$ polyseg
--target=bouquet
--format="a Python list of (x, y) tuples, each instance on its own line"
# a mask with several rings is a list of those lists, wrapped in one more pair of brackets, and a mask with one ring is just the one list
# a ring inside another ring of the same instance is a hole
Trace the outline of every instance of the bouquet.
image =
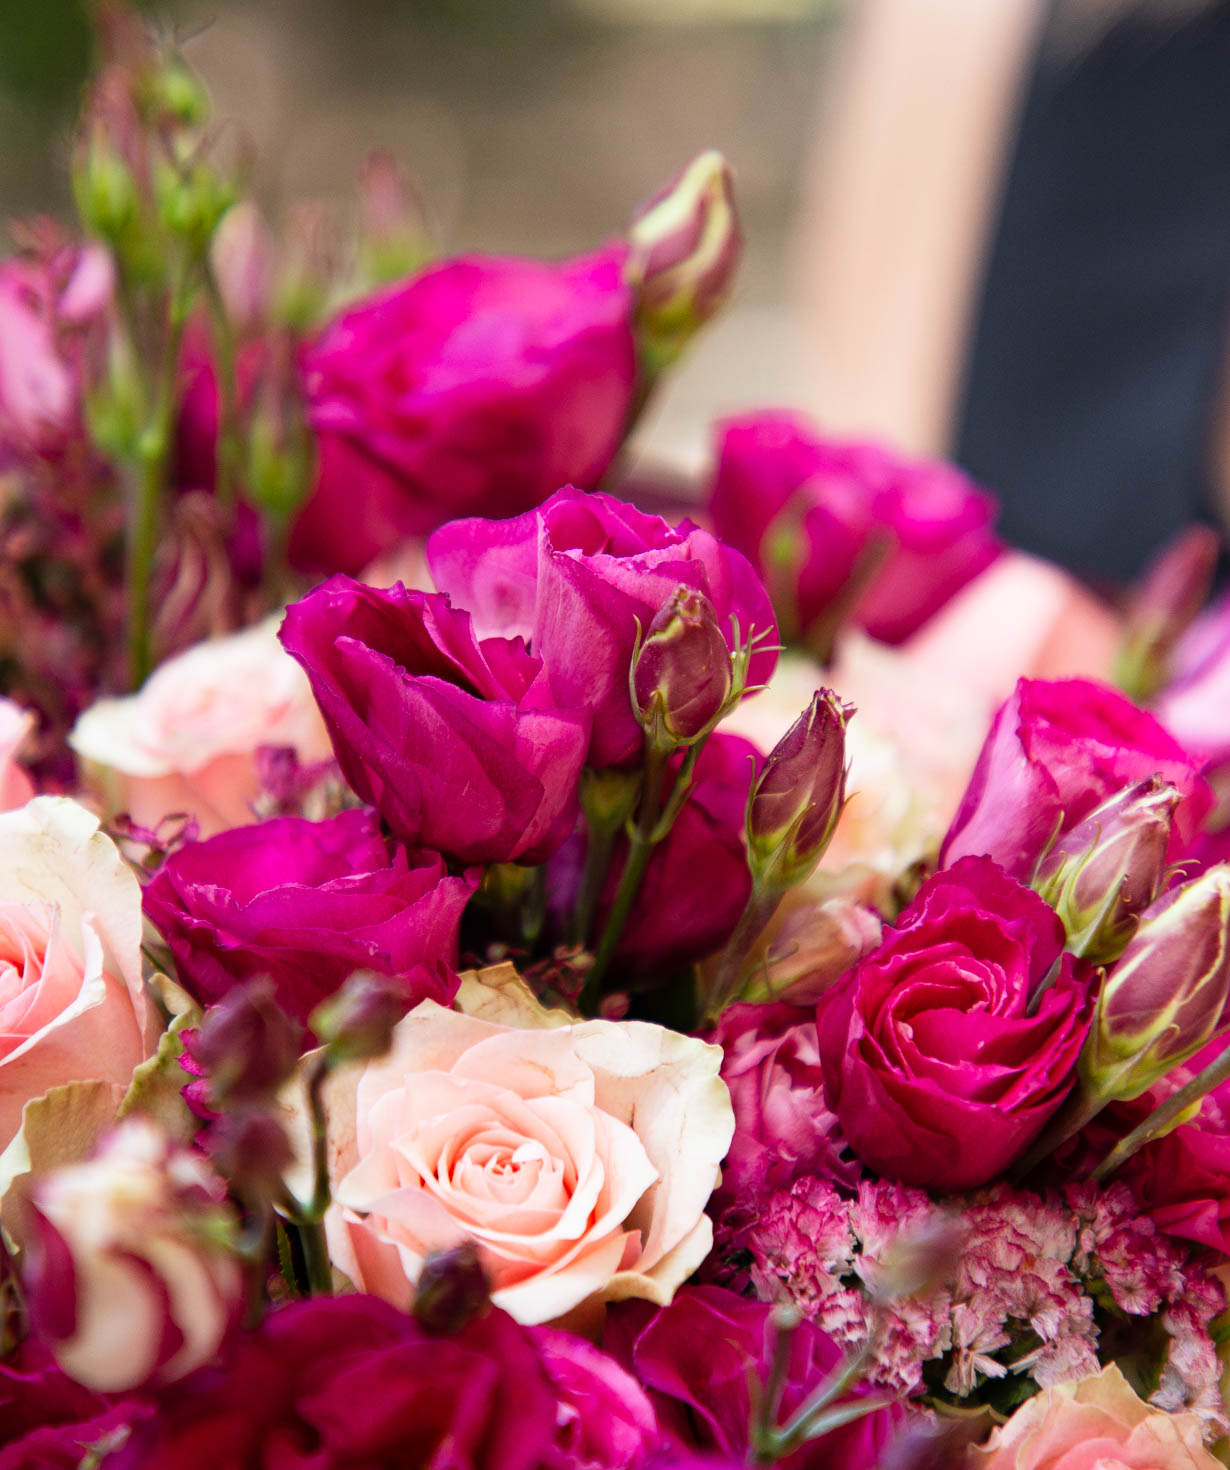
[(828, 438), (797, 415), (756, 411), (719, 425), (711, 482), (681, 505), (676, 484), (627, 480), (619, 450), (659, 381), (730, 291), (741, 240), (728, 165), (703, 153), (589, 256), (560, 263), (439, 254), (391, 161), (367, 163), (353, 219), (305, 207), (273, 230), (259, 215), (185, 60), (113, 10), (72, 152), (78, 231), (27, 223), (0, 279), (0, 1303), (0, 1467), (532, 1470), (697, 1470), (750, 1465), (842, 1470), (1216, 1467), (1230, 1435), (1223, 1376), (1230, 1252), (1230, 604), (1208, 601), (1219, 541), (1197, 526), (1171, 544), (1119, 608), (996, 538), (994, 501), (953, 468)]

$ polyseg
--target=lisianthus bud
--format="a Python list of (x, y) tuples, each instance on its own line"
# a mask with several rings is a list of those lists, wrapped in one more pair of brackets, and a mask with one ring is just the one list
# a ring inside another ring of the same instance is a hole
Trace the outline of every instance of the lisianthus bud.
[(821, 689), (814, 694), (811, 704), (769, 754), (749, 800), (747, 823), (749, 863), (758, 886), (781, 889), (796, 884), (809, 875), (827, 847), (844, 804), (846, 776), (845, 728), (852, 711), (829, 690)]
[(411, 994), (403, 977), (392, 977), (369, 972), (357, 972), (349, 977), (337, 993), (316, 1007), (310, 1018), (311, 1029), (330, 1050), (336, 1060), (370, 1060), (385, 1055), (391, 1046), (393, 1029), (406, 1013)]
[(675, 359), (697, 329), (715, 313), (729, 292), (742, 248), (742, 237), (735, 205), (730, 166), (720, 152), (711, 149), (701, 153), (636, 213), (628, 229), (629, 254), (626, 272), (630, 283), (638, 292), (638, 321), (641, 352), (653, 374)]
[(1112, 796), (1059, 840), (1042, 861), (1032, 886), (1057, 910), (1066, 927), (1068, 950), (1095, 963), (1106, 964), (1119, 956), (1135, 930), (1140, 915), (1157, 897), (1166, 873), (1166, 858), (1174, 816), (1181, 794), (1175, 786), (1153, 776)]
[(729, 704), (733, 681), (731, 656), (710, 600), (696, 589), (681, 585), (654, 617), (632, 664), (631, 691), (638, 719), (651, 738), (668, 750), (694, 743), (712, 730)]
[(459, 1331), (490, 1302), (489, 1284), (474, 1242), (466, 1241), (455, 1247), (426, 1257), (418, 1279), (413, 1310), (415, 1318), (431, 1332), (454, 1333)]
[(1175, 643), (1200, 612), (1209, 593), (1221, 548), (1221, 538), (1211, 526), (1196, 524), (1184, 528), (1161, 551), (1147, 569), (1129, 609), (1117, 671), (1117, 682), (1136, 700), (1150, 699), (1166, 681), (1169, 658)]
[(100, 1392), (120, 1392), (153, 1381), (170, 1383), (214, 1357), (239, 1303), (242, 1280), (240, 1265), (227, 1243), (234, 1225), (225, 1203), (225, 1188), (199, 1154), (176, 1147), (148, 1120), (130, 1119), (111, 1135), (93, 1159), (47, 1174), (35, 1192), (27, 1281), (33, 1329), (48, 1341), (61, 1368), (72, 1378)]
[(1134, 1099), (1211, 1039), (1225, 1011), (1230, 982), (1230, 865), (1221, 864), (1157, 901), (1143, 916), (1136, 934), (1103, 982), (1091, 1030), (1080, 1061), (1081, 1081), (1093, 1096)]
[(224, 1107), (228, 1102), (269, 1097), (292, 1072), (302, 1052), (302, 1029), (278, 1002), (272, 980), (264, 977), (233, 987), (218, 1004), (210, 1006), (186, 1047), (193, 1062), (208, 1075), (211, 1103)]

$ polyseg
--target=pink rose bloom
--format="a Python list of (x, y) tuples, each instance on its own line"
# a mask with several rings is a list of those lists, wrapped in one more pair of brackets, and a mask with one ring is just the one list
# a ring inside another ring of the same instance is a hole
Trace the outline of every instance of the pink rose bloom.
[(987, 855), (1012, 874), (1028, 882), (1045, 847), (1059, 832), (1069, 830), (1112, 794), (1156, 774), (1175, 785), (1184, 796), (1177, 810), (1170, 857), (1177, 861), (1194, 838), (1211, 802), (1208, 788), (1199, 771), (1199, 763), (1155, 718), (1109, 687), (1081, 679), (1049, 681), (1022, 679), (996, 716), (941, 851), (941, 863), (948, 864), (965, 855)]
[(127, 812), (136, 823), (153, 829), (168, 814), (185, 812), (196, 818), (203, 836), (255, 821), (254, 804), (262, 789), (255, 755), (262, 746), (292, 747), (304, 765), (329, 756), (329, 741), (305, 676), (276, 640), (276, 617), (240, 633), (200, 643), (158, 667), (138, 693), (99, 701), (78, 718), (69, 742), (87, 767), (109, 813)]
[(12, 700), (0, 698), (0, 811), (8, 811), (24, 805), (35, 793), (35, 788), (29, 775), (19, 763), (17, 758), (23, 745), (34, 728), (35, 716)]
[(895, 644), (910, 636), (957, 591), (992, 562), (1000, 549), (992, 529), (996, 503), (950, 464), (908, 461), (879, 445), (823, 440), (801, 417), (786, 413), (759, 413), (722, 423), (710, 509), (717, 534), (747, 554), (773, 590), (778, 613), (789, 638), (824, 632), (851, 580), (877, 568), (853, 609), (853, 620), (875, 637)]
[(525, 1029), (448, 1011), (428, 1000), (397, 1024), (391, 1055), (364, 1068), (354, 1089), (352, 1123), (335, 1107), (332, 1173), (336, 1189), (327, 1227), (333, 1261), (360, 1288), (407, 1307), (426, 1255), (474, 1239), (492, 1286), (492, 1301), (524, 1323), (543, 1323), (559, 1318), (589, 1299), (641, 1296), (664, 1303), (708, 1254), (713, 1228), (704, 1212), (734, 1127), (718, 1049), (648, 1023), (599, 1021)]
[(0, 964), (0, 1149), (19, 1131), (24, 1103), (69, 1082), (99, 1079), (126, 1087), (136, 1066), (153, 1050), (158, 1029), (145, 993), (141, 969), (141, 896), (137, 879), (92, 815), (67, 798), (39, 796), (17, 811), (0, 815)]
[(631, 293), (624, 280), (622, 247), (616, 246), (557, 265), (509, 257), (467, 256), (444, 262), (351, 306), (332, 321), (305, 353), (302, 367), (309, 418), (320, 452), (315, 493), (294, 524), (291, 560), (310, 570), (355, 572), (391, 544), (466, 514), (512, 515), (528, 509), (565, 483), (594, 487), (614, 457), (629, 418), (636, 373)]
[(1118, 1366), (1112, 1363), (1095, 1376), (1045, 1389), (1022, 1405), (1007, 1423), (995, 1430), (985, 1445), (970, 1452), (969, 1463), (976, 1470), (1104, 1470), (1216, 1470), (1220, 1463), (1202, 1444), (1200, 1415), (1190, 1412), (1169, 1413), (1146, 1404), (1134, 1393)]
[[(857, 1156), (885, 1178), (943, 1193), (974, 1189), (992, 1180), (1023, 1156), (1070, 1091), (1090, 1019), (1089, 988), (1073, 957), (1064, 953), (1064, 927), (1050, 906), (986, 858), (967, 858), (928, 879), (894, 925), (885, 927), (885, 941), (819, 1002), (818, 1033), (827, 1102)], [(1048, 988), (1040, 989), (1055, 965), (1058, 972)]]

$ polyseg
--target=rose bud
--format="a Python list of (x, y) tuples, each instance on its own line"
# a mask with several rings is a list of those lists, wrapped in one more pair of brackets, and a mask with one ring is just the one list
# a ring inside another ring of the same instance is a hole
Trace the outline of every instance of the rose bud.
[(1221, 549), (1221, 539), (1217, 531), (1208, 525), (1194, 524), (1183, 529), (1165, 545), (1147, 569), (1128, 612), (1116, 681), (1139, 699), (1150, 699), (1165, 681), (1169, 659), (1176, 642), (1196, 618), (1207, 599)]
[(208, 1075), (210, 1100), (216, 1106), (271, 1096), (289, 1076), (302, 1054), (303, 1029), (278, 1001), (273, 981), (265, 976), (235, 986), (216, 1004), (209, 1006), (186, 1048), (193, 1062)]
[(830, 690), (819, 689), (806, 710), (769, 754), (749, 802), (747, 824), (749, 863), (758, 886), (782, 889), (802, 881), (813, 871), (830, 840), (845, 801), (845, 726), (853, 710), (842, 704)]
[(428, 1256), (424, 1261), (416, 1286), (413, 1315), (428, 1331), (444, 1334), (455, 1333), (490, 1304), (490, 1287), (475, 1242), (467, 1240), (454, 1247)]
[(706, 149), (636, 212), (626, 235), (630, 246), (625, 276), (638, 293), (639, 345), (652, 375), (679, 356), (690, 337), (717, 311), (728, 295), (742, 249), (742, 236), (734, 200), (731, 170), (721, 152)]
[(1209, 1041), (1222, 1018), (1230, 988), (1230, 866), (1222, 864), (1164, 896), (1145, 912), (1135, 935), (1102, 985), (1090, 1034), (1081, 1057), (1080, 1072), (1085, 1089), (1095, 1097), (1128, 1099), (1138, 1096)]
[(633, 661), (631, 681), (633, 699), (638, 719), (652, 742), (667, 750), (696, 743), (713, 729), (730, 702), (733, 684), (731, 655), (710, 600), (694, 588), (682, 584), (656, 614)]
[(403, 980), (368, 972), (357, 972), (348, 978), (339, 992), (320, 1004), (310, 1016), (311, 1028), (320, 1041), (327, 1046), (336, 1060), (370, 1060), (386, 1055), (391, 1045), (393, 1029), (408, 1009), (411, 992)]
[(1043, 860), (1032, 885), (1058, 912), (1067, 930), (1067, 949), (1095, 963), (1106, 964), (1118, 957), (1135, 930), (1140, 914), (1157, 898), (1166, 874), (1166, 859), (1174, 816), (1181, 794), (1175, 786), (1154, 776), (1116, 794), (1060, 839)]
[(209, 1156), (215, 1168), (242, 1198), (264, 1195), (280, 1186), (285, 1173), (295, 1162), (293, 1147), (279, 1118), (259, 1105), (233, 1108), (211, 1121), (197, 1137), (197, 1142)]
[(49, 1173), (35, 1190), (28, 1282), (33, 1330), (47, 1340), (63, 1372), (96, 1391), (119, 1392), (150, 1382), (171, 1383), (210, 1360), (218, 1350), (240, 1300), (242, 1278), (239, 1262), (223, 1243), (233, 1224), (225, 1205), (225, 1188), (200, 1155), (176, 1147), (149, 1121), (132, 1118), (113, 1133), (93, 1159)]

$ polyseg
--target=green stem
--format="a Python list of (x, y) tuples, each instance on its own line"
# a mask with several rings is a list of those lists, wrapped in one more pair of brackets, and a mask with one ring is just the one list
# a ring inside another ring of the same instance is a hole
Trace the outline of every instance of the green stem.
[(326, 1051), (322, 1051), (313, 1062), (308, 1078), (307, 1087), (313, 1166), (313, 1194), (304, 1214), (306, 1222), (316, 1224), (322, 1220), (331, 1200), (331, 1194), (328, 1170), (327, 1121), (323, 1100), (323, 1088), (329, 1069)]
[(297, 1224), (303, 1249), (309, 1285), (313, 1296), (332, 1296), (332, 1274), (323, 1227), (318, 1221), (304, 1221)]
[(1113, 1173), (1134, 1154), (1148, 1143), (1167, 1134), (1180, 1124), (1183, 1112), (1202, 1100), (1211, 1090), (1230, 1078), (1230, 1046), (1184, 1086), (1173, 1093), (1117, 1144), (1092, 1173), (1094, 1181), (1101, 1181)]
[(1108, 1094), (1088, 1094), (1078, 1083), (1078, 1088), (1043, 1132), (1029, 1153), (1011, 1170), (1010, 1179), (1017, 1184), (1046, 1158), (1085, 1127), (1112, 1099)]
[(238, 493), (240, 445), (238, 427), (238, 385), (235, 337), (214, 270), (206, 257), (203, 267), (205, 291), (215, 338), (220, 405), (217, 444), (217, 475), (216, 494), (221, 505), (228, 508), (234, 505)]
[(755, 883), (746, 905), (718, 961), (703, 1010), (706, 1023), (714, 1022), (728, 1003), (736, 997), (741, 987), (745, 962), (755, 942), (777, 910), (785, 890), (778, 888), (762, 889)]
[(605, 828), (590, 821), (588, 828), (584, 864), (571, 926), (571, 937), (574, 944), (585, 945), (592, 928), (599, 900), (614, 853), (617, 834), (617, 828)]

